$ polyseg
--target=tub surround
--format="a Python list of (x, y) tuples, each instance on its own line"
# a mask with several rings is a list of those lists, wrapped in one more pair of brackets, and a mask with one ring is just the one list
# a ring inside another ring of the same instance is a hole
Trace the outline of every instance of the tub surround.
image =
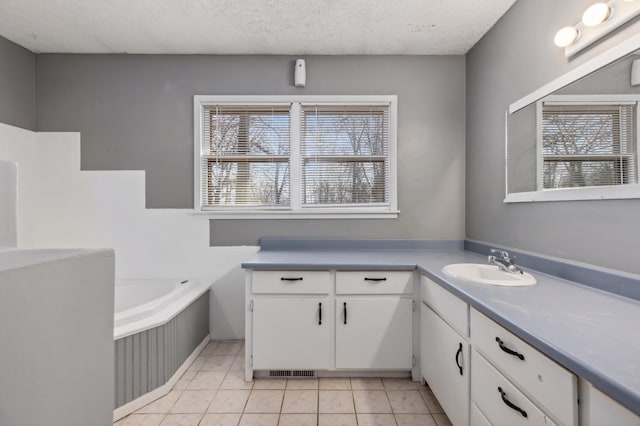
[(115, 383), (113, 421), (118, 420), (152, 401), (167, 394), (209, 341), (209, 289), (194, 298), (186, 307), (180, 306), (170, 319), (158, 326), (141, 330), (135, 333), (130, 332), (115, 340), (115, 350), (114, 377)]
[(0, 338), (2, 345), (0, 358), (0, 423), (17, 426), (47, 426), (54, 418), (57, 424), (77, 426), (110, 424), (112, 418), (113, 386), (113, 316), (114, 254), (112, 250), (43, 250), (13, 250), (0, 251)]
[[(637, 300), (601, 290), (602, 286), (588, 286), (601, 280), (625, 283), (608, 288), (632, 296), (636, 295), (633, 285), (640, 286), (640, 277), (553, 258), (530, 254), (523, 256), (521, 266), (535, 265), (543, 271), (527, 269), (538, 279), (538, 285), (520, 288), (507, 288), (474, 284), (446, 277), (441, 271), (445, 265), (453, 263), (486, 263), (486, 257), (476, 252), (463, 249), (463, 241), (456, 243), (446, 240), (408, 241), (403, 249), (401, 241), (365, 240), (344, 242), (320, 240), (264, 239), (261, 251), (242, 265), (244, 269), (267, 270), (417, 270), (510, 331), (555, 361), (589, 382), (618, 402), (640, 415), (640, 378), (636, 372), (637, 356), (640, 351), (640, 340), (631, 338), (628, 333), (640, 323), (640, 304)], [(587, 278), (585, 284), (547, 274), (543, 268), (549, 268), (549, 272), (558, 272), (566, 277)], [(465, 247), (483, 252), (488, 246), (475, 242), (467, 242)], [(591, 270), (596, 278), (590, 279)]]

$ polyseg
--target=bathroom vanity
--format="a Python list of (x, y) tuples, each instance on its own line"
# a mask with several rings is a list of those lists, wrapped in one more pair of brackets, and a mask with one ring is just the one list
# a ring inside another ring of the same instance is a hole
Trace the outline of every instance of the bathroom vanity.
[[(640, 351), (640, 340), (630, 338), (624, 333), (640, 321), (640, 302), (531, 270), (538, 283), (527, 287), (499, 287), (473, 283), (447, 276), (441, 269), (453, 263), (486, 263), (486, 256), (463, 249), (462, 243), (425, 241), (422, 248), (395, 242), (392, 249), (381, 240), (346, 249), (337, 242), (335, 249), (317, 250), (312, 241), (264, 241), (263, 250), (243, 265), (246, 270), (246, 380), (256, 376), (412, 375), (414, 380), (426, 380), (454, 425), (528, 424), (597, 425), (607, 424), (640, 425), (640, 378), (637, 373), (637, 355)], [(623, 340), (627, 344), (625, 351), (614, 351)]]

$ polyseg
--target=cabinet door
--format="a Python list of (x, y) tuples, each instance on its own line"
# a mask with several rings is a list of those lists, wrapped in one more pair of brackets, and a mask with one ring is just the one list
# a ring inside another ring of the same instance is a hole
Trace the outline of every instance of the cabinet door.
[(421, 303), (421, 330), (420, 334), (421, 354), (421, 373), (431, 388), (447, 415), (455, 426), (467, 425), (469, 421), (469, 344), (451, 327), (446, 323), (426, 305)]
[(412, 368), (412, 299), (394, 297), (376, 298), (336, 298), (336, 368), (361, 369), (399, 369), (408, 370)]
[(333, 322), (333, 310), (326, 298), (254, 298), (253, 303), (253, 369), (329, 369), (331, 365), (331, 329)]

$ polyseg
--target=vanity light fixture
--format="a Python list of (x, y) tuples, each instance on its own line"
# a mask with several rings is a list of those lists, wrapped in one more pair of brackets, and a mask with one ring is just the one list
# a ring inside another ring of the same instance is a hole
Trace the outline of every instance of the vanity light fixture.
[(571, 57), (622, 25), (626, 23), (640, 14), (640, 1), (630, 0), (610, 0), (607, 2), (598, 2), (593, 4), (584, 11), (581, 21), (575, 25), (562, 28), (556, 34), (554, 38), (554, 42), (556, 46), (565, 48), (565, 57)]
[(608, 19), (611, 15), (612, 11), (611, 7), (605, 3), (596, 3), (587, 8), (583, 14), (582, 18), (582, 22), (585, 26), (590, 27), (594, 27), (602, 23)]
[(579, 36), (579, 31), (574, 27), (570, 26), (566, 26), (559, 30), (556, 34), (554, 38), (554, 42), (556, 46), (561, 47), (566, 47), (572, 44), (576, 41)]

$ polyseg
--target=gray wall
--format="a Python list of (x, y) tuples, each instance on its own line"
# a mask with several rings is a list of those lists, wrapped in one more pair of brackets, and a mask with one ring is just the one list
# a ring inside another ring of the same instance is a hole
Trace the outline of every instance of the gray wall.
[(213, 245), (255, 245), (261, 236), (366, 237), (425, 238), (464, 238), (464, 139), (465, 117), (465, 61), (463, 56), (397, 56), (341, 57), (323, 56), (307, 57), (307, 87), (303, 89), (292, 87), (294, 57), (275, 56), (67, 55), (38, 55), (37, 70), (37, 129), (43, 131), (80, 131), (82, 135), (82, 169), (144, 169), (147, 173), (147, 208), (190, 208), (193, 204), (193, 116), (192, 97), (196, 94), (398, 94), (398, 173), (400, 218), (393, 220), (339, 220), (211, 221), (211, 240)]
[(591, 263), (632, 272), (640, 273), (640, 264), (636, 261), (640, 248), (640, 228), (635, 225), (640, 214), (640, 200), (616, 200), (540, 203), (504, 204), (504, 113), (509, 104), (598, 54), (640, 31), (640, 22), (635, 21), (570, 61), (565, 58), (563, 50), (553, 45), (553, 36), (560, 27), (577, 23), (583, 11), (591, 4), (593, 0), (519, 0), (482, 40), (468, 53), (467, 58), (466, 233), (467, 238)]
[(35, 89), (35, 77), (36, 55), (30, 51), (0, 36), (0, 123), (3, 123), (31, 130), (35, 130), (35, 102), (36, 98)]

